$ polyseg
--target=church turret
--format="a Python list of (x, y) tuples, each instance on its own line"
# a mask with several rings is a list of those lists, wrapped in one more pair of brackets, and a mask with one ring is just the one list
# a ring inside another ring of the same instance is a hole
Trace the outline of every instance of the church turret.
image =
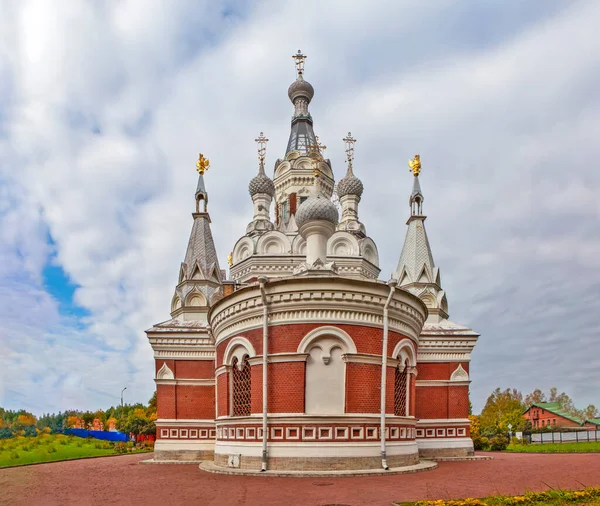
[(266, 144), (268, 140), (262, 131), (256, 141), (258, 145), (259, 173), (249, 182), (249, 192), (253, 202), (254, 208), (254, 212), (253, 221), (248, 225), (247, 230), (248, 235), (265, 232), (273, 229), (274, 227), (270, 219), (270, 206), (275, 194), (275, 187), (273, 182), (265, 173), (264, 168), (264, 164), (266, 152)]
[(409, 163), (410, 169), (414, 176), (413, 187), (409, 200), (411, 215), (407, 221), (408, 229), (396, 271), (393, 276), (398, 280), (398, 286), (409, 291), (423, 300), (429, 311), (428, 322), (436, 322), (448, 318), (448, 311), (446, 295), (442, 288), (439, 269), (435, 266), (424, 224), (426, 217), (422, 214), (424, 198), (420, 187), (419, 176), (421, 169), (420, 155), (416, 155)]
[(200, 154), (197, 164), (197, 168), (199, 175), (195, 196), (196, 202), (196, 212), (192, 214), (194, 220), (184, 261), (181, 265), (178, 283), (172, 303), (172, 317), (187, 320), (205, 320), (210, 306), (214, 301), (221, 297), (223, 277), (219, 265), (210, 227), (211, 220), (207, 210), (208, 202), (208, 195), (204, 182), (204, 173), (210, 166), (210, 161)]
[(346, 145), (346, 150), (348, 167), (346, 175), (338, 183), (337, 188), (337, 192), (342, 210), (342, 216), (337, 230), (347, 231), (361, 237), (365, 237), (365, 227), (358, 219), (358, 206), (364, 189), (362, 181), (354, 175), (353, 171), (354, 151), (354, 145), (356, 141), (352, 136), (350, 132), (343, 140)]

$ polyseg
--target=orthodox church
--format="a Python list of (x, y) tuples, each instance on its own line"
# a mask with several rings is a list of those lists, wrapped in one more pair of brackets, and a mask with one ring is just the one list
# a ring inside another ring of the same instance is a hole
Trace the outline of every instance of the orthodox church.
[(347, 169), (336, 185), (332, 165), (314, 132), (309, 106), (314, 94), (313, 86), (304, 79), (304, 56), (299, 51), (295, 58), (298, 77), (287, 90), (294, 109), (289, 139), (283, 158), (276, 160), (272, 179), (265, 171), (266, 137), (258, 136), (259, 167), (248, 188), (253, 204), (253, 217), (229, 257), (229, 276), (221, 269), (213, 240), (204, 174), (210, 163), (202, 154), (197, 164), (199, 174), (191, 234), (171, 304), (171, 319), (145, 331), (154, 351), (158, 414), (155, 460), (210, 460), (217, 466), (257, 470), (354, 470), (402, 467), (418, 463), (420, 458), (471, 455), (474, 449), (469, 432), (469, 362), (479, 334), (449, 320), (448, 302), (425, 230), (424, 198), (419, 181), (421, 163), (418, 154), (409, 163), (413, 179), (406, 235), (392, 280), (380, 281), (378, 247), (359, 218), (359, 206), (364, 188), (354, 164), (354, 138), (346, 136)]

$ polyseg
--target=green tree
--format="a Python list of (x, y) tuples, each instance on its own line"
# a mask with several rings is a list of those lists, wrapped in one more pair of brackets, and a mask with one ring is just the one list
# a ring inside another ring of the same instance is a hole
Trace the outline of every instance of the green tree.
[(526, 407), (530, 407), (531, 405), (536, 404), (547, 402), (546, 400), (546, 396), (541, 389), (536, 389), (525, 397), (525, 402), (524, 402)]
[(525, 419), (523, 415), (524, 410), (523, 397), (521, 393), (515, 389), (507, 389), (503, 391), (497, 387), (488, 398), (479, 418), (480, 420), (481, 433), (487, 435), (492, 435), (498, 432), (503, 432), (508, 430), (508, 424), (511, 424), (513, 432), (523, 430)]

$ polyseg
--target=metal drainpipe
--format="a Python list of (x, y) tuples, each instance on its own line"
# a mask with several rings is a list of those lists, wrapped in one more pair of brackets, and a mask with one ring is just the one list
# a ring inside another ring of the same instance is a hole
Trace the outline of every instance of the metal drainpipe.
[(267, 282), (267, 278), (264, 276), (257, 278), (260, 285), (261, 296), (263, 307), (263, 339), (262, 350), (263, 354), (262, 373), (262, 398), (263, 402), (262, 425), (263, 432), (262, 443), (262, 461), (261, 472), (267, 471), (267, 440), (268, 436), (267, 419), (268, 403), (267, 394), (268, 390), (267, 386), (268, 342), (268, 310), (265, 286)]
[(386, 387), (387, 365), (388, 332), (389, 320), (389, 308), (396, 286), (396, 281), (392, 279), (387, 283), (390, 288), (390, 292), (383, 309), (383, 333), (382, 356), (381, 385), (380, 425), (381, 455), (381, 464), (384, 471), (389, 469), (386, 458), (386, 443), (385, 432), (386, 424), (385, 420), (386, 406)]

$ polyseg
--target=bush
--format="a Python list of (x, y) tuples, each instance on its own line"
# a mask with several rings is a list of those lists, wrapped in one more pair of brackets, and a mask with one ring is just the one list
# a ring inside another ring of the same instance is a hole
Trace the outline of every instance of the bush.
[(50, 445), (47, 449), (47, 453), (52, 454), (57, 452), (57, 450), (54, 446)]
[(490, 448), (493, 451), (502, 451), (506, 449), (509, 443), (508, 438), (502, 435), (498, 435), (489, 440)]
[(114, 449), (115, 453), (119, 454), (123, 454), (128, 453), (128, 449), (125, 443), (121, 442), (114, 444)]
[(20, 454), (18, 452), (14, 451), (10, 454), (10, 458), (14, 460), (20, 458)]
[(473, 439), (474, 449), (475, 450), (479, 451), (484, 450), (488, 450), (489, 448), (489, 440), (487, 437), (479, 435), (475, 435), (471, 438)]

